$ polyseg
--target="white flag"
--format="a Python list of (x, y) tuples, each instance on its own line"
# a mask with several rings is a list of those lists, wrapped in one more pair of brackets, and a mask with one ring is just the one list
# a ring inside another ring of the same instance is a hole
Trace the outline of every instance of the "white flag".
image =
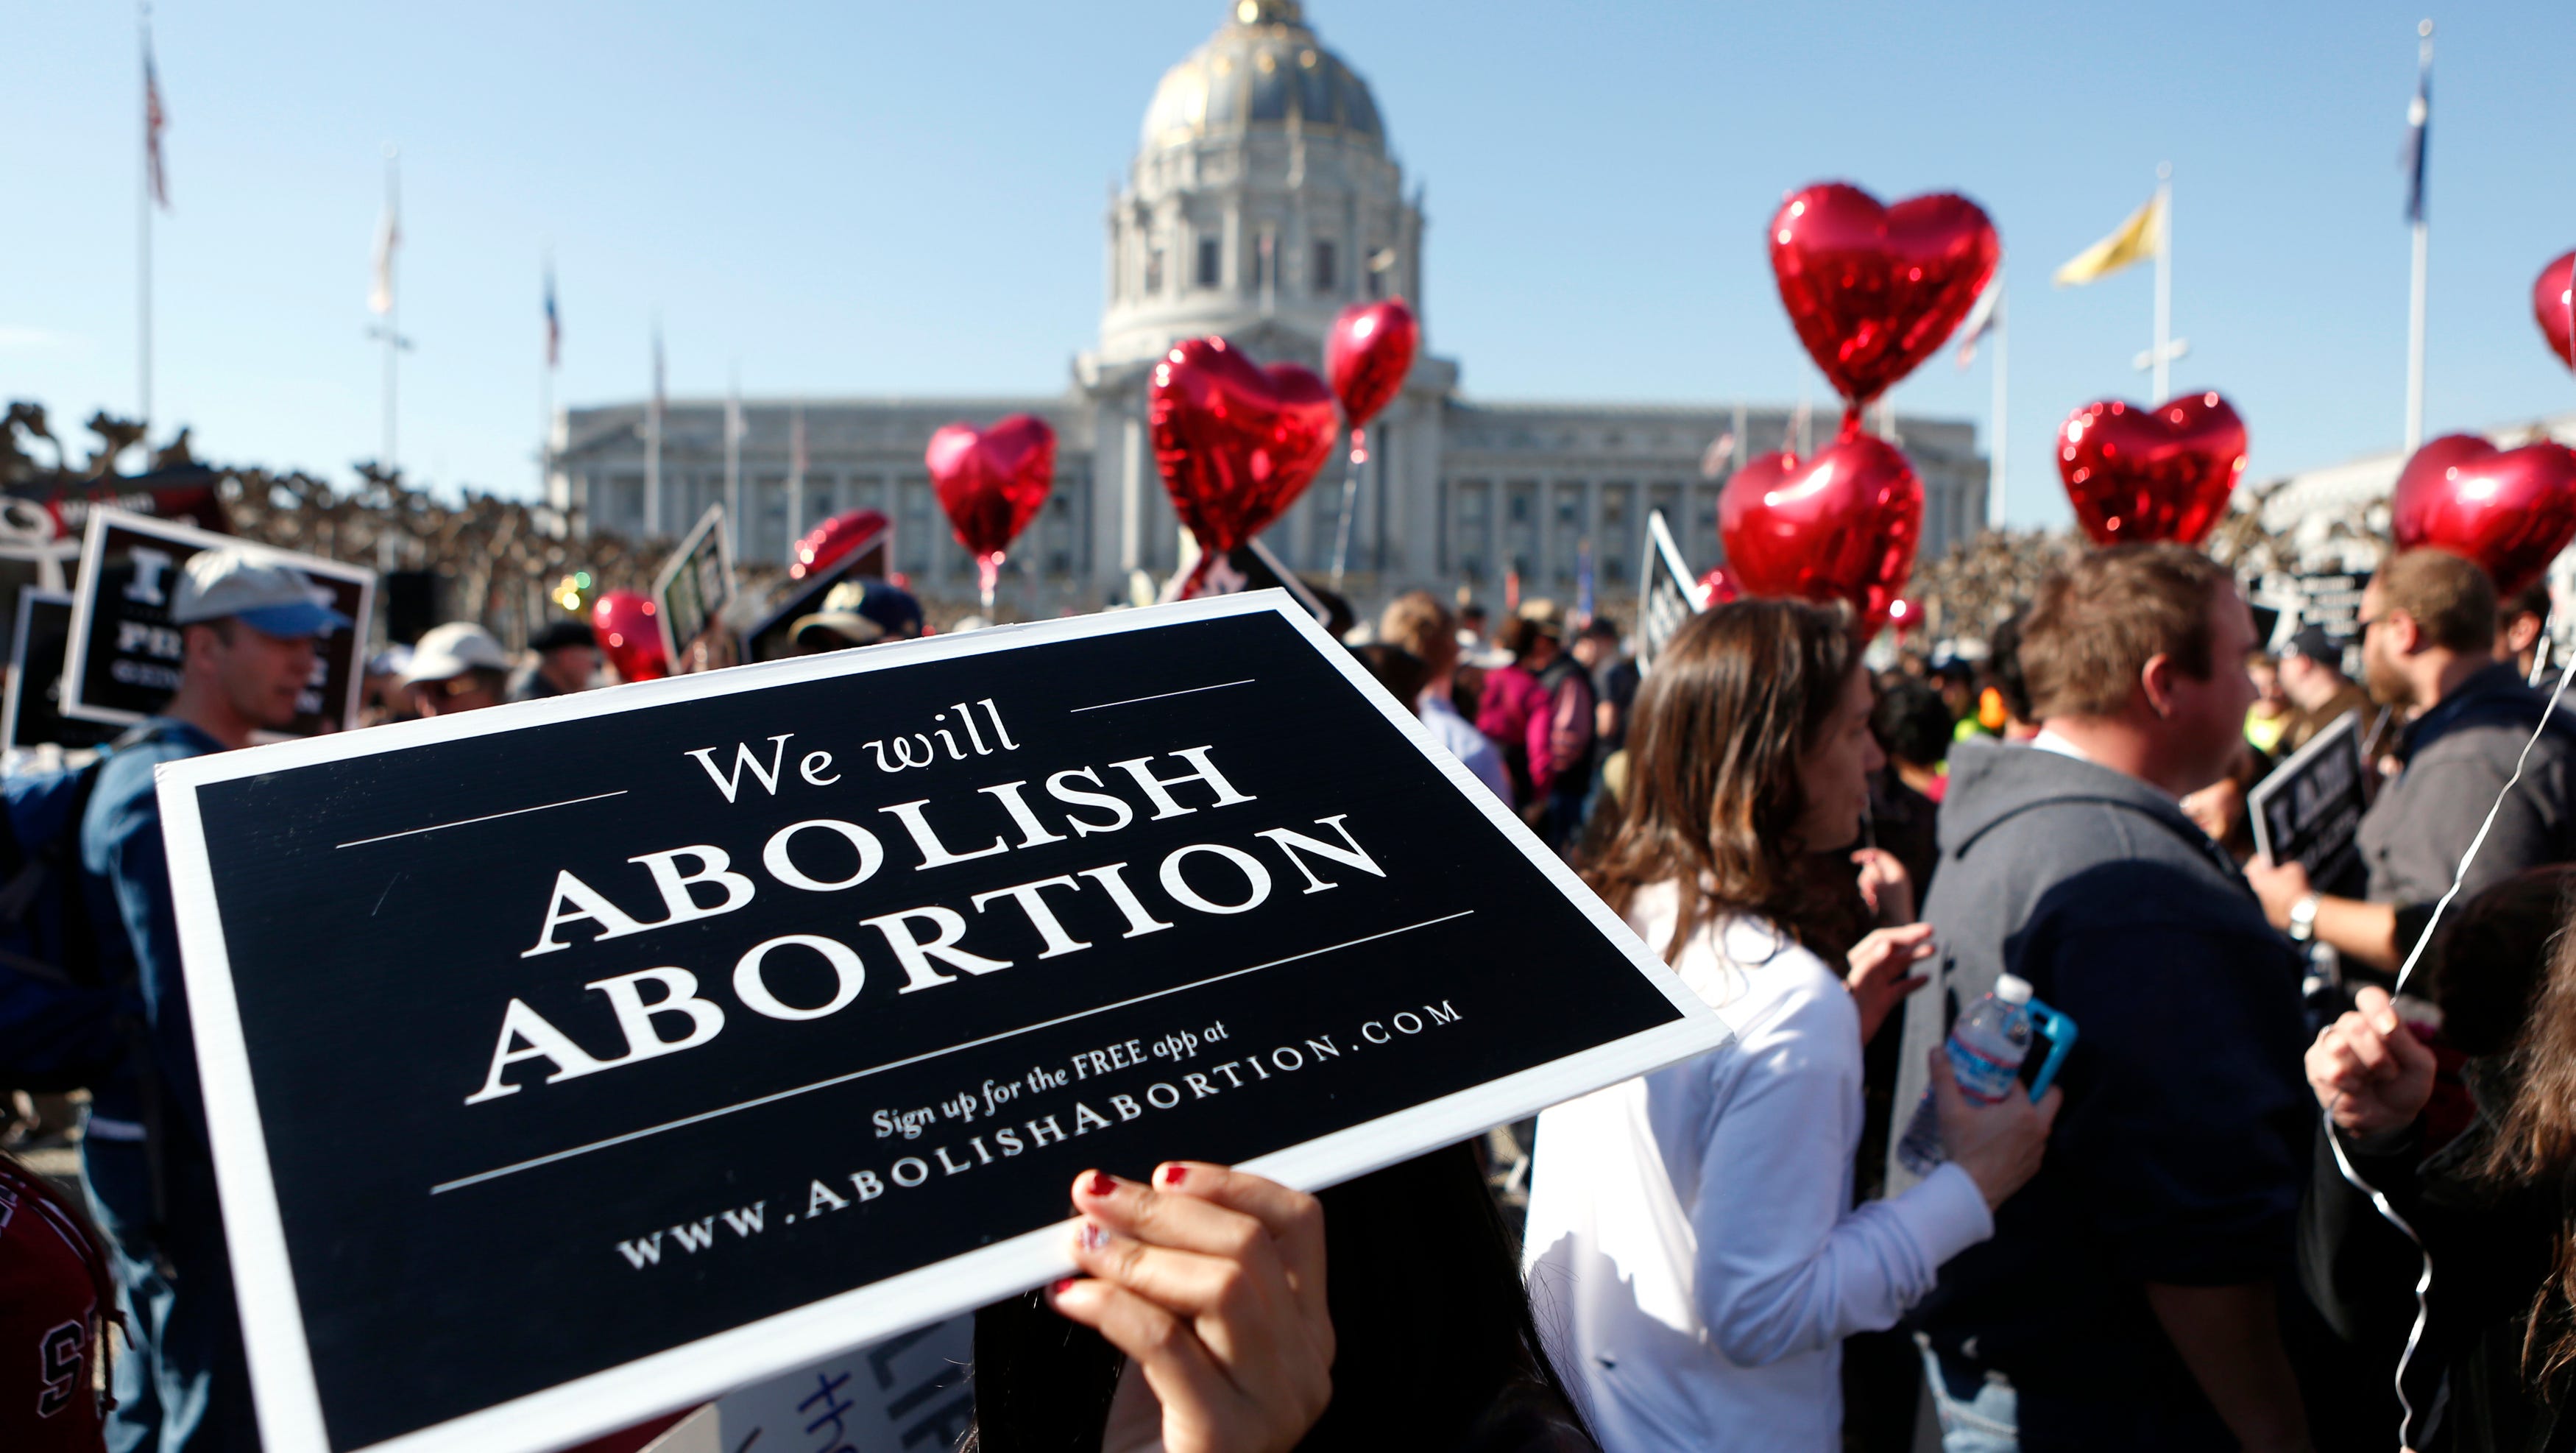
[(2004, 272), (2000, 265), (1959, 329), (1960, 342), (1955, 356), (1957, 368), (1963, 372), (1973, 364), (1979, 342), (1999, 325), (2002, 319), (2001, 301), (2004, 287)]
[(374, 252), (373, 281), (368, 302), (370, 311), (379, 316), (389, 316), (394, 306), (394, 258), (400, 239), (397, 204), (389, 197), (381, 219)]

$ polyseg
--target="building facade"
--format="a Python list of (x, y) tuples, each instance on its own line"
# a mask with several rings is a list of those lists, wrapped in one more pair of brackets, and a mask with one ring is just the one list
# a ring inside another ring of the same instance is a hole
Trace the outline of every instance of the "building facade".
[[(1023, 612), (1050, 614), (1128, 597), (1138, 571), (1159, 581), (1180, 566), (1185, 547), (1152, 457), (1146, 395), (1152, 363), (1181, 339), (1222, 334), (1255, 359), (1321, 366), (1322, 341), (1336, 313), (1356, 302), (1401, 295), (1423, 319), (1425, 347), (1400, 395), (1368, 429), (1369, 456), (1352, 493), (1344, 591), (1364, 606), (1416, 586), (1497, 596), (1513, 571), (1527, 593), (1571, 598), (1587, 560), (1604, 600), (1631, 595), (1648, 511), (1661, 508), (1695, 568), (1719, 563), (1712, 445), (1731, 434), (1735, 460), (1797, 441), (1806, 423), (1781, 406), (1574, 404), (1478, 401), (1460, 391), (1460, 365), (1433, 352), (1434, 315), (1425, 296), (1421, 196), (1408, 197), (1370, 87), (1319, 41), (1296, 0), (1236, 0), (1216, 34), (1168, 71), (1151, 101), (1128, 177), (1105, 219), (1104, 309), (1097, 346), (1077, 356), (1067, 391), (1057, 397), (763, 400), (746, 404), (740, 557), (780, 559), (802, 528), (838, 511), (872, 506), (896, 522), (896, 566), (929, 596), (971, 595), (975, 569), (940, 517), (922, 458), (932, 432), (953, 420), (983, 425), (1014, 411), (1047, 417), (1058, 433), (1057, 479), (1048, 507), (1015, 549), (1003, 597)], [(647, 499), (647, 404), (561, 410), (555, 423), (549, 496), (590, 528), (649, 536), (677, 535), (724, 492), (724, 403), (682, 399), (664, 409), (659, 497)], [(1987, 471), (1971, 423), (1898, 416), (1889, 426), (1925, 482), (1927, 559), (1983, 525)], [(1263, 540), (1301, 574), (1329, 574), (1339, 545), (1348, 465), (1338, 457)], [(801, 492), (789, 483), (798, 418), (806, 440)]]

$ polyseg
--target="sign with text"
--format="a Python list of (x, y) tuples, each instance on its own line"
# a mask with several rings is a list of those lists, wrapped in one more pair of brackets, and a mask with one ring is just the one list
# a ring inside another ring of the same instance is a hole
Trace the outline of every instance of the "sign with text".
[(651, 591), (668, 661), (679, 671), (714, 669), (737, 663), (740, 649), (721, 627), (721, 616), (737, 594), (724, 507), (711, 505), (660, 572)]
[(195, 1030), (263, 1432), (272, 1450), (550, 1448), (943, 1318), (1067, 1273), (1066, 1186), (1086, 1167), (1140, 1176), (1167, 1157), (1238, 1163), (1304, 1188), (1334, 1183), (1723, 1042), (1723, 1024), (1284, 593), (1264, 592), (764, 663), (171, 764), (160, 785)]
[(1636, 661), (1641, 675), (1651, 670), (1654, 659), (1661, 654), (1666, 642), (1703, 607), (1697, 582), (1683, 558), (1660, 509), (1649, 512), (1646, 545), (1639, 576), (1640, 581), (1635, 635)]
[(2349, 712), (2333, 722), (2270, 773), (2248, 796), (2248, 809), (2258, 851), (2276, 862), (2300, 862), (2320, 892), (2348, 892), (2361, 874), (2356, 835), (2367, 804), (2358, 735), (2358, 712)]
[(29, 748), (49, 743), (69, 748), (93, 747), (114, 739), (120, 729), (112, 725), (66, 718), (61, 711), (61, 685), (73, 606), (70, 594), (28, 586), (20, 588), (13, 630), (9, 677), (0, 706), (0, 747)]
[(101, 507), (89, 512), (63, 679), (62, 713), (74, 719), (129, 725), (160, 710), (178, 686), (184, 659), (184, 632), (169, 619), (181, 572), (189, 559), (207, 548), (232, 548), (295, 567), (329, 595), (329, 605), (357, 624), (321, 641), (312, 679), (298, 700), (297, 716), (280, 734), (300, 737), (354, 726), (363, 665), (361, 641), (370, 617), (375, 576), (372, 571)]

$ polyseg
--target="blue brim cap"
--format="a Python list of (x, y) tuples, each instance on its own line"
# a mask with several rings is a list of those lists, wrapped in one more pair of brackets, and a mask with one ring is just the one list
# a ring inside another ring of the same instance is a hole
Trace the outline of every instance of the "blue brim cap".
[(253, 608), (238, 612), (236, 618), (263, 634), (282, 639), (295, 639), (327, 636), (351, 625), (350, 618), (329, 607), (309, 602)]

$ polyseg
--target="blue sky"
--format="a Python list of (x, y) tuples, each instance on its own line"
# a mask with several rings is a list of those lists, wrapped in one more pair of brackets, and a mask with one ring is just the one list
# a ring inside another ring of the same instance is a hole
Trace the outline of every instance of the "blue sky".
[[(1104, 207), (1159, 74), (1218, 24), (1221, 0), (942, 4), (325, 5), (314, 0), (161, 0), (155, 23), (175, 211), (158, 219), (158, 418), (194, 425), (202, 454), (335, 474), (378, 452), (380, 373), (364, 307), (387, 141), (405, 155), (403, 462), (436, 483), (530, 490), (540, 415), (541, 260), (552, 249), (567, 323), (559, 402), (637, 398), (648, 388), (652, 319), (661, 317), (675, 395), (717, 395), (734, 366), (751, 396), (1051, 392), (1097, 329)], [(2402, 422), (2407, 253), (2400, 154), (2422, 1), (2163, 5), (1570, 6), (1519, 0), (1311, 0), (1308, 19), (1373, 85), (1409, 179), (1429, 186), (1425, 303), (1431, 342), (1481, 398), (1790, 401), (1827, 392), (1781, 316), (1761, 238), (1784, 190), (1844, 178), (1888, 198), (1953, 188), (1978, 199), (1999, 223), (2012, 269), (2012, 520), (2065, 520), (2049, 447), (2058, 420), (2089, 398), (2145, 394), (2128, 361), (2148, 341), (2149, 273), (2056, 292), (2045, 274), (2145, 199), (2160, 160), (2175, 165), (2175, 328), (2193, 344), (2175, 384), (2224, 390), (2248, 418), (2258, 478), (2397, 444)], [(0, 76), (0, 398), (39, 398), (63, 421), (135, 404), (136, 39), (130, 10), (93, 4), (16, 6)], [(2565, 185), (2564, 57), (2576, 53), (2576, 5), (2498, 2), (2438, 15), (2428, 424), (2433, 433), (2576, 408), (2576, 386), (2539, 343), (2526, 300), (2540, 265), (2576, 243), (2576, 189)], [(1895, 391), (1900, 408), (1987, 419), (1987, 365), (1960, 376), (1944, 356)]]

